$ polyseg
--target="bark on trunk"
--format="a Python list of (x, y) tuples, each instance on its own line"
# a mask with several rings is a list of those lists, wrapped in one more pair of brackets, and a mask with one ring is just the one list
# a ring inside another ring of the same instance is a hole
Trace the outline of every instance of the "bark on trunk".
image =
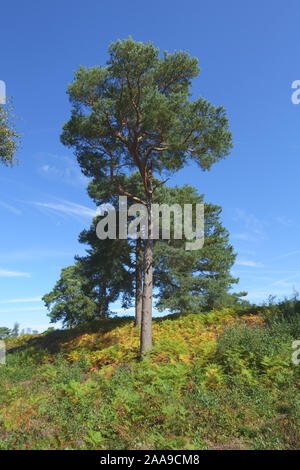
[(146, 241), (146, 245), (144, 255), (144, 275), (143, 298), (143, 306), (141, 332), (141, 356), (152, 350), (152, 300), (153, 278), (152, 272), (153, 254), (152, 223), (153, 225), (152, 208), (153, 197), (152, 193), (153, 189), (152, 184), (152, 171), (150, 168), (148, 176), (148, 189), (147, 200), (148, 222), (148, 238)]
[(136, 287), (135, 310), (135, 326), (141, 326), (142, 318), (142, 312), (143, 292), (143, 282), (142, 259), (141, 260), (142, 253), (142, 242), (140, 238), (136, 241)]
[(103, 320), (104, 319), (106, 318), (106, 306), (102, 304), (100, 307), (99, 312), (99, 319)]
[(100, 319), (102, 320), (106, 318), (107, 314), (107, 306), (108, 308), (106, 292), (106, 287), (105, 284), (102, 290), (103, 292), (101, 296), (99, 308), (98, 314)]

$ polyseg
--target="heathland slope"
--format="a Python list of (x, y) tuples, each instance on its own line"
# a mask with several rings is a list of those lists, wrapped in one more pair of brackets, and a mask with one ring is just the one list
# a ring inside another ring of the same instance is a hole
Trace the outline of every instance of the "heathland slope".
[(1, 389), (0, 394), (0, 449), (274, 449), (294, 449), (299, 447), (300, 440), (299, 429), (300, 396), (299, 391), (299, 366), (293, 364), (291, 358), (293, 341), (300, 338), (300, 325), (299, 314), (277, 313), (276, 308), (239, 310), (232, 308), (195, 315), (175, 315), (154, 320), (154, 346), (151, 355), (143, 361), (138, 360), (139, 331), (134, 327), (132, 318), (115, 318), (68, 330), (57, 330), (35, 336), (26, 336), (8, 340), (7, 366), (0, 366)]

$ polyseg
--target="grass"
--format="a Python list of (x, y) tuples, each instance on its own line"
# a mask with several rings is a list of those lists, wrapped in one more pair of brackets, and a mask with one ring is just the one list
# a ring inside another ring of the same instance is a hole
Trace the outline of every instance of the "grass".
[(300, 315), (272, 308), (256, 309), (239, 310), (235, 308), (195, 315), (175, 315), (153, 321), (154, 346), (151, 355), (143, 362), (138, 361), (139, 332), (134, 326), (131, 318), (111, 319), (70, 330), (55, 331), (36, 336), (28, 335), (8, 341), (7, 366), (0, 366), (0, 449), (297, 449), (300, 441), (299, 427), (300, 397), (299, 391), (300, 367), (291, 363), (292, 341), (300, 338)]

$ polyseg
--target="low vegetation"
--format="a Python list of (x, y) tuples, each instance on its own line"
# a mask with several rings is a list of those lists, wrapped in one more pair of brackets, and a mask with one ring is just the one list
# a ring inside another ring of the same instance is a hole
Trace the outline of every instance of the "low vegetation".
[(153, 326), (155, 340), (151, 354), (143, 361), (138, 360), (139, 350), (139, 329), (135, 328), (133, 318), (114, 318), (90, 323), (85, 326), (7, 339), (7, 366), (0, 366), (1, 391), (0, 432), (0, 449), (297, 449), (300, 441), (299, 424), (300, 401), (299, 386), (300, 366), (291, 363), (292, 342), (300, 338), (300, 315), (294, 304), (258, 308), (233, 307), (201, 314), (174, 315), (156, 319)]

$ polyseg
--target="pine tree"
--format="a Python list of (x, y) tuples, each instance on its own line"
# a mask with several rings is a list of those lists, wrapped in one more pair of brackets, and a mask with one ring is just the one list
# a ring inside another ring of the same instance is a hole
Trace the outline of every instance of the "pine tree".
[(134, 272), (134, 265), (131, 257), (133, 249), (127, 240), (121, 240), (117, 239), (113, 240), (108, 239), (104, 240), (100, 240), (96, 234), (96, 226), (99, 219), (95, 218), (89, 230), (82, 231), (79, 237), (79, 242), (88, 245), (87, 254), (82, 257), (76, 257), (77, 261), (80, 265), (82, 273), (86, 280), (88, 296), (93, 297), (97, 305), (99, 314), (99, 318), (105, 318), (109, 312), (109, 305), (121, 296), (122, 298), (122, 307), (127, 308), (131, 306), (131, 300), (134, 294), (133, 286)]
[(160, 240), (155, 243), (154, 254), (154, 274), (155, 284), (158, 288), (157, 299), (157, 307), (162, 310), (167, 308), (172, 312), (197, 313), (214, 307), (225, 295), (233, 284), (237, 283), (238, 279), (233, 278), (230, 271), (236, 256), (229, 242), (229, 234), (220, 221), (221, 207), (208, 203), (204, 203), (204, 196), (198, 194), (197, 189), (185, 184), (185, 186), (172, 188), (168, 187), (161, 188), (160, 197), (170, 205), (176, 203), (181, 205), (188, 204), (204, 204), (204, 247), (200, 250), (186, 251), (185, 247), (186, 239), (177, 240), (173, 237), (169, 240)]
[(96, 318), (98, 313), (96, 301), (87, 294), (89, 290), (88, 281), (84, 276), (79, 262), (75, 264), (62, 269), (60, 278), (55, 285), (51, 292), (44, 295), (42, 299), (49, 311), (49, 317), (53, 323), (60, 321), (67, 327), (74, 327), (87, 322)]
[(2, 340), (8, 338), (11, 334), (11, 330), (9, 328), (5, 327), (0, 327), (0, 340)]
[[(110, 58), (106, 67), (80, 68), (68, 90), (70, 100), (73, 106), (71, 119), (64, 125), (62, 139), (64, 144), (74, 148), (84, 174), (93, 178), (107, 176), (117, 192), (145, 205), (148, 213), (148, 235), (144, 251), (144, 269), (143, 302), (141, 337), (141, 354), (152, 349), (152, 294), (153, 280), (152, 276), (153, 252), (152, 227), (153, 223), (152, 212), (153, 195), (155, 190), (153, 183), (153, 174), (168, 171), (176, 171), (183, 167), (189, 160), (196, 162), (202, 170), (209, 170), (212, 164), (228, 154), (231, 144), (231, 136), (223, 107), (214, 107), (202, 97), (194, 101), (190, 100), (190, 88), (192, 79), (198, 75), (199, 71), (197, 60), (185, 52), (164, 53), (162, 58), (151, 43), (138, 43), (130, 39), (113, 43), (109, 47)], [(138, 170), (145, 192), (145, 199), (141, 199), (121, 186), (119, 178), (120, 170)]]

